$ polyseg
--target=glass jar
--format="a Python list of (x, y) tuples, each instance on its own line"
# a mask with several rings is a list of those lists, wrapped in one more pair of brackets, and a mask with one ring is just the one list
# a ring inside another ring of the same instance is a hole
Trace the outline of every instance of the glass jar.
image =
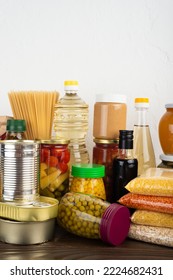
[(26, 139), (25, 135), (26, 129), (26, 124), (25, 120), (19, 119), (9, 119), (7, 120), (6, 131), (7, 131), (6, 134), (6, 140), (24, 140)]
[(40, 169), (40, 194), (44, 196), (56, 198), (56, 199), (60, 200), (63, 195), (67, 192), (69, 191), (69, 170), (70, 152), (68, 148), (68, 145), (69, 141), (67, 140), (60, 139), (58, 140), (42, 140), (41, 143)]
[(172, 169), (173, 167), (173, 155), (166, 155), (162, 154), (160, 155), (161, 163), (157, 166), (161, 168), (165, 168)]
[(105, 187), (106, 195), (106, 200), (112, 203), (113, 201), (114, 194), (113, 183), (113, 159), (118, 156), (118, 143), (119, 143), (118, 139), (114, 140), (100, 139), (94, 139), (95, 145), (93, 148), (93, 163), (96, 164), (100, 164), (105, 166), (105, 175), (103, 178), (104, 183)]
[(113, 245), (120, 245), (124, 241), (127, 236), (129, 230), (130, 224), (130, 213), (128, 209), (124, 206), (120, 205), (116, 203), (111, 204), (98, 198), (90, 196), (85, 194), (74, 193), (66, 193), (62, 198), (59, 205), (58, 212), (58, 217), (57, 219), (59, 224), (68, 231), (79, 236), (96, 239), (100, 239), (105, 242), (109, 243)]
[(104, 95), (97, 95), (96, 98), (96, 102), (94, 105), (94, 113), (93, 130), (93, 134), (94, 138), (109, 139), (117, 139), (119, 135), (119, 130), (124, 129), (126, 129), (126, 115), (127, 111), (126, 100), (126, 96), (124, 95), (110, 94), (106, 94)]
[(72, 175), (73, 177), (70, 188), (70, 191), (75, 192), (79, 192), (95, 196), (105, 200), (106, 198), (105, 188), (104, 185), (103, 178), (105, 174), (105, 168), (103, 165), (83, 164), (75, 164), (77, 165), (72, 165)]
[(159, 131), (159, 138), (163, 153), (169, 155), (169, 154), (173, 154), (173, 104), (167, 104), (165, 105), (166, 111), (161, 118), (159, 122), (158, 133)]

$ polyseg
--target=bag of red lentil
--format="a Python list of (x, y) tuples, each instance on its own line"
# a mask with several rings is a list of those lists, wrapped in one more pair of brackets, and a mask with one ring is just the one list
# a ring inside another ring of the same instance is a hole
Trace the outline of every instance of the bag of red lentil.
[(129, 208), (139, 209), (144, 210), (149, 210), (158, 212), (167, 213), (173, 214), (173, 197), (160, 196), (142, 195), (138, 194), (128, 193), (120, 198), (118, 202), (123, 205)]

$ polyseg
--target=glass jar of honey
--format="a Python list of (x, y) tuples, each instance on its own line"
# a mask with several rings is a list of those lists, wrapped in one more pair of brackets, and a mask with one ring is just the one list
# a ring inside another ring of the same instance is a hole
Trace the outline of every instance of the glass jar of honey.
[(76, 165), (72, 165), (72, 175), (73, 177), (70, 188), (70, 191), (74, 192), (78, 192), (87, 194), (92, 195), (105, 200), (106, 198), (105, 188), (104, 185), (103, 178), (105, 175), (105, 167), (104, 165), (90, 164), (74, 164)]
[(40, 195), (56, 198), (56, 199), (60, 200), (63, 195), (67, 192), (69, 191), (69, 170), (70, 152), (68, 148), (68, 144), (70, 142), (67, 140), (59, 139), (57, 140), (42, 140), (41, 143), (40, 169)]
[(93, 148), (93, 163), (96, 164), (100, 164), (105, 166), (105, 175), (103, 178), (104, 183), (105, 187), (106, 195), (106, 200), (110, 202), (111, 204), (113, 201), (114, 194), (113, 183), (113, 160), (117, 155), (118, 157), (118, 151), (119, 145), (118, 147), (119, 140), (117, 139), (113, 140), (103, 139), (94, 139), (95, 145)]
[(127, 237), (130, 226), (130, 213), (128, 208), (117, 203), (111, 204), (103, 200), (86, 194), (69, 192), (64, 195), (60, 201), (57, 220), (58, 220), (58, 224), (68, 231), (79, 236), (95, 239), (100, 239), (105, 242), (115, 246), (120, 245)]
[(165, 155), (173, 154), (173, 104), (167, 104), (165, 105), (166, 111), (163, 115), (160, 120), (158, 129), (159, 133), (159, 138), (161, 146), (163, 151)]

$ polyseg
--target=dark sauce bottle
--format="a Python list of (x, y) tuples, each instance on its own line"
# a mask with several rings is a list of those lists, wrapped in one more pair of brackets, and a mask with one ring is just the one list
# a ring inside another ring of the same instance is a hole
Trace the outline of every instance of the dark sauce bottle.
[(128, 193), (128, 192), (125, 187), (129, 181), (130, 181), (136, 177), (137, 177), (138, 166), (138, 162), (136, 158), (133, 157), (133, 130), (120, 130), (119, 133), (119, 155), (113, 161), (113, 174), (114, 194), (114, 200), (115, 202), (119, 200), (122, 196)]

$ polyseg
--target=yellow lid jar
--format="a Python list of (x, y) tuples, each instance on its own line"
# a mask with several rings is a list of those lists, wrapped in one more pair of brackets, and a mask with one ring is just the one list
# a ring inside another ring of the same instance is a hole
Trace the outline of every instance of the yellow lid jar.
[(105, 175), (105, 167), (104, 165), (94, 164), (74, 164), (76, 165), (72, 165), (72, 175), (73, 177), (70, 188), (70, 191), (83, 193), (92, 195), (105, 200), (106, 198), (105, 188), (103, 180), (103, 178)]

